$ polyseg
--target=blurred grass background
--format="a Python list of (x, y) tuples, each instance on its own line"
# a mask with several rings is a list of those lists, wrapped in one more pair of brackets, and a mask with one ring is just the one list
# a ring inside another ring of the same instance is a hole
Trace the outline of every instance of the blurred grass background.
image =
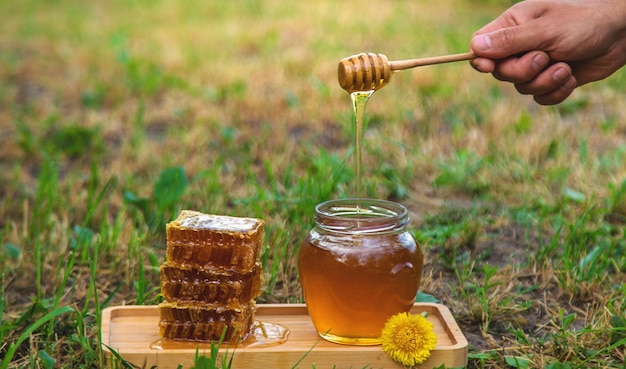
[[(0, 3), (0, 268), (2, 274), (0, 367), (102, 366), (98, 337), (99, 313), (103, 307), (120, 304), (151, 304), (159, 302), (158, 268), (164, 257), (164, 224), (182, 209), (264, 218), (268, 222), (262, 259), (267, 280), (259, 302), (301, 302), (294, 256), (312, 222), (313, 206), (323, 200), (354, 195), (352, 115), (348, 94), (336, 83), (336, 64), (341, 58), (361, 52), (385, 53), (391, 60), (465, 52), (472, 33), (511, 5), (511, 1), (495, 0), (296, 2), (245, 0), (234, 2), (124, 1), (90, 2), (31, 0)], [(624, 358), (624, 306), (626, 251), (623, 228), (626, 214), (625, 71), (576, 91), (568, 101), (556, 107), (541, 107), (509, 86), (474, 71), (466, 62), (396, 72), (390, 85), (375, 93), (367, 106), (369, 125), (365, 136), (364, 181), (368, 196), (396, 200), (411, 209), (414, 232), (428, 256), (422, 290), (451, 307), (471, 342), (470, 367), (553, 367), (619, 367)]]

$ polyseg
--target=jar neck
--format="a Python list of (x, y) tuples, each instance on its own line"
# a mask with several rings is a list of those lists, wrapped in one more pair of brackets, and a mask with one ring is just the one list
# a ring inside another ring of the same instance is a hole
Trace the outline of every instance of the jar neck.
[(315, 209), (315, 221), (318, 228), (331, 233), (356, 235), (359, 234), (385, 234), (396, 233), (404, 231), (410, 220), (406, 207), (397, 203), (385, 200), (361, 198), (351, 198), (326, 201), (317, 205)]

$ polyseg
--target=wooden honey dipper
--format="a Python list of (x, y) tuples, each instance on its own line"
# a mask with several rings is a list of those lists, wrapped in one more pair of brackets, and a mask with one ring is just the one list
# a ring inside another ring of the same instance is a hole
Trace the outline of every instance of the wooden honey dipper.
[(390, 82), (394, 70), (402, 70), (422, 66), (474, 59), (476, 56), (473, 52), (464, 53), (424, 58), (395, 61), (389, 61), (386, 55), (371, 53), (362, 53), (345, 58), (340, 61), (338, 67), (338, 78), (340, 86), (350, 93), (360, 91), (366, 91), (377, 90), (383, 87)]

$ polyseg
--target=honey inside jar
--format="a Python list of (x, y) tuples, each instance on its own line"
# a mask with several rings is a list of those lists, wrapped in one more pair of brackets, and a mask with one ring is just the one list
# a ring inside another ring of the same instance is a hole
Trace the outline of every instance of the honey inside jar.
[[(302, 245), (299, 254), (299, 272), (304, 295), (310, 316), (320, 336), (332, 342), (356, 345), (370, 345), (379, 344), (381, 331), (388, 318), (399, 312), (408, 312), (412, 307), (420, 284), (423, 262), (422, 253), (412, 236), (404, 228), (408, 219), (406, 211), (401, 205), (381, 200), (333, 200), (333, 202), (342, 202), (339, 212), (320, 215), (319, 211), (325, 212), (323, 203), (316, 208), (316, 225)], [(379, 208), (371, 203), (401, 209), (400, 213), (379, 212)], [(349, 202), (356, 204), (353, 211), (346, 211)], [(363, 208), (370, 208), (366, 213)]]

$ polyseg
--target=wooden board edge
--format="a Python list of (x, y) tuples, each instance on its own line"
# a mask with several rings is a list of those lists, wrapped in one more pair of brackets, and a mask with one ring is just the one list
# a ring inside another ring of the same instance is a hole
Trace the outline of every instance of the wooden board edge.
[[(366, 365), (372, 368), (403, 369), (404, 367), (394, 361), (388, 356), (382, 352), (375, 355), (370, 353), (365, 355), (357, 352), (347, 352), (339, 355), (335, 352), (323, 351), (300, 352), (302, 351), (285, 352), (278, 357), (276, 353), (256, 352), (239, 352), (235, 351), (225, 352), (220, 351), (220, 355), (233, 355), (233, 367), (243, 367), (248, 368), (259, 367), (259, 363), (271, 363), (281, 368), (290, 368), (297, 363), (300, 368), (318, 367), (319, 368), (342, 367), (346, 365), (350, 367), (362, 367)], [(194, 364), (193, 359), (194, 355), (147, 355), (139, 353), (123, 354), (124, 359), (132, 364), (147, 367), (155, 365), (161, 368), (177, 367), (179, 364), (189, 368)], [(468, 359), (467, 354), (454, 351), (439, 355), (434, 354), (425, 362), (415, 368), (429, 368), (443, 365), (447, 368), (463, 368), (467, 366)], [(108, 351), (105, 355), (106, 366), (110, 368), (117, 359)], [(200, 355), (209, 355), (201, 352)]]
[(109, 307), (102, 310), (101, 315), (100, 337), (100, 341), (102, 346), (102, 348), (105, 353), (105, 355), (110, 352), (108, 345), (110, 342), (109, 337), (110, 339), (110, 331), (111, 313), (114, 307)]
[(430, 304), (436, 307), (439, 314), (440, 321), (444, 323), (443, 325), (449, 337), (455, 340), (455, 345), (447, 346), (453, 349), (460, 348), (465, 348), (466, 349), (469, 344), (466, 338), (448, 307), (442, 304)]

